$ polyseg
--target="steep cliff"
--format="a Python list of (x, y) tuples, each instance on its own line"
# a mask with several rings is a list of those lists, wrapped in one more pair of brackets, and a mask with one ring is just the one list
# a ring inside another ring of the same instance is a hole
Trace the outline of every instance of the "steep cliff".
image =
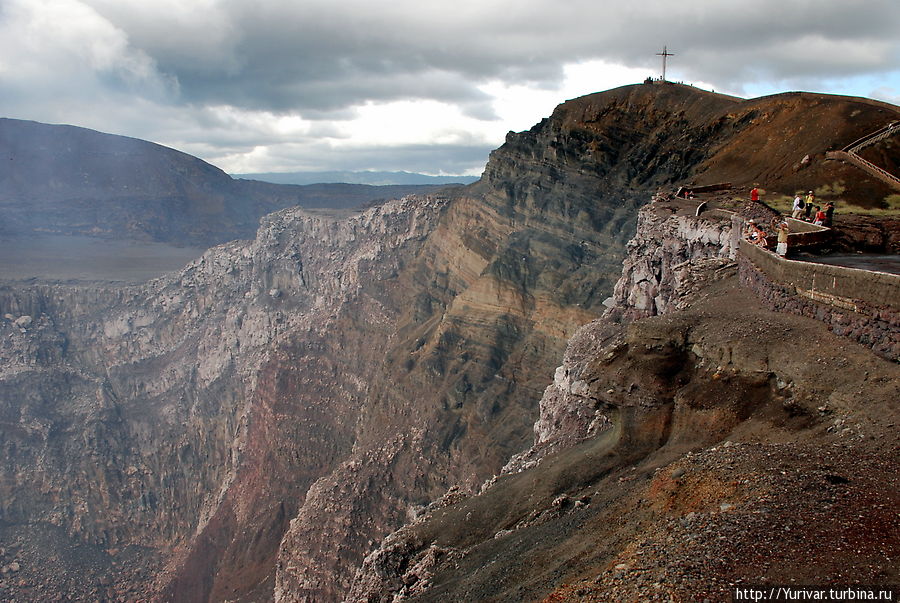
[(659, 201), (641, 211), (639, 215), (636, 235), (628, 244), (628, 256), (623, 263), (623, 272), (615, 287), (609, 316), (635, 318), (666, 313), (682, 280), (681, 268), (686, 268), (693, 261), (705, 258), (734, 258), (740, 236), (742, 220), (739, 214), (718, 210), (696, 216), (690, 204), (680, 205), (674, 202)]
[[(358, 299), (365, 283), (387, 278), (422, 239), (446, 200), (420, 198), (396, 202), (343, 222), (290, 209), (267, 218), (256, 241), (215, 248), (181, 272), (137, 288), (109, 289), (46, 285), (3, 288), (2, 305), (6, 314), (34, 318), (3, 322), (2, 382), (6, 424), (21, 426), (4, 432), (3, 518), (8, 525), (27, 525), (32, 532), (60, 530), (75, 542), (96, 545), (100, 559), (93, 576), (60, 574), (51, 586), (89, 599), (101, 580), (122, 580), (121, 588), (146, 589), (146, 581), (161, 577), (105, 576), (115, 550), (139, 547), (179, 571), (192, 550), (214, 557), (217, 550), (207, 539), (236, 538), (225, 530), (256, 521), (272, 535), (252, 534), (255, 545), (240, 552), (272, 559), (283, 527), (311, 482), (351, 448), (354, 411), (364, 384), (358, 366), (344, 366), (361, 356), (348, 337), (334, 338), (335, 311), (350, 299)], [(215, 568), (191, 567), (197, 579), (176, 595), (179, 599), (203, 597)], [(27, 569), (40, 575), (40, 558), (28, 560)], [(291, 368), (303, 373), (304, 382), (293, 382)]]
[[(516, 457), (474, 497), (455, 492), (430, 506), (421, 517), (388, 537), (366, 559), (353, 584), (350, 601), (546, 600), (559, 601), (731, 600), (733, 586), (745, 584), (831, 584), (854, 577), (863, 583), (888, 584), (898, 579), (897, 567), (889, 562), (900, 550), (900, 520), (889, 511), (900, 498), (893, 427), (900, 412), (900, 368), (829, 332), (819, 321), (766, 311), (751, 292), (739, 286), (726, 249), (730, 221), (681, 216), (650, 207), (643, 210), (618, 289), (620, 304), (606, 317), (583, 326), (570, 341), (562, 363), (541, 401), (533, 448)], [(647, 257), (658, 278), (650, 297), (642, 275)], [(673, 270), (669, 258), (683, 259)]]
[[(370, 583), (357, 570), (388, 533), (458, 497), (473, 494), (515, 454), (531, 446), (541, 398), (571, 335), (606, 311), (641, 207), (657, 189), (711, 173), (714, 158), (770, 122), (760, 119), (759, 105), (678, 86), (632, 86), (570, 101), (529, 131), (513, 135), (493, 154), (479, 183), (443, 196), (409, 197), (342, 218), (290, 208), (265, 217), (254, 241), (229, 243), (213, 249), (180, 272), (134, 288), (9, 283), (0, 290), (0, 395), (4, 457), (0, 486), (4, 563), (17, 563), (16, 579), (0, 583), (9, 597), (156, 598), (167, 600), (338, 600)], [(589, 401), (585, 435), (594, 455), (545, 474), (523, 473), (501, 479), (475, 513), (486, 518), (506, 509), (504, 484), (544, 484), (535, 495), (550, 506), (519, 501), (508, 510), (527, 513), (489, 533), (493, 535), (577, 507), (578, 498), (553, 502), (573, 481), (587, 485), (625, 463), (651, 455), (668, 435), (682, 387), (700, 391), (731, 353), (720, 338), (702, 339), (723, 323), (693, 328), (713, 311), (681, 320), (607, 336), (580, 330), (584, 350), (602, 347), (619, 376), (586, 379), (573, 367), (558, 374), (558, 386)], [(670, 309), (669, 292), (691, 282), (684, 261), (730, 253), (726, 225), (680, 218), (666, 235), (672, 245), (658, 252), (638, 237), (629, 270), (642, 292), (622, 287), (617, 294), (642, 312)], [(787, 97), (770, 101), (772, 115), (797, 117), (818, 101), (841, 113), (871, 106), (859, 102)], [(485, 535), (463, 516), (447, 509), (447, 532), (471, 543)], [(545, 444), (567, 438), (569, 418), (541, 427)], [(438, 545), (402, 571), (456, 558)], [(740, 394), (767, 388), (750, 369), (734, 377)], [(741, 177), (757, 178), (768, 168), (755, 156)], [(858, 128), (880, 119), (881, 107), (871, 107)], [(596, 413), (593, 397), (622, 410)], [(856, 133), (844, 127), (816, 145)], [(692, 419), (720, 412), (713, 407), (684, 415)], [(669, 220), (643, 218), (669, 229)], [(622, 355), (622, 336), (634, 354)], [(610, 449), (621, 461), (603, 460)]]

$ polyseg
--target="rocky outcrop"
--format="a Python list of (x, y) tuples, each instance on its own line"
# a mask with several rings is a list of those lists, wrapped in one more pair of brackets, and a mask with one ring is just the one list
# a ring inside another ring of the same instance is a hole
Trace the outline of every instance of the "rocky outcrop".
[(616, 284), (613, 297), (605, 301), (609, 306), (603, 318), (581, 328), (568, 343), (562, 365), (557, 368), (551, 385), (546, 388), (540, 402), (540, 417), (534, 425), (534, 445), (528, 450), (512, 458), (503, 469), (505, 473), (535, 466), (540, 459), (561, 448), (569, 447), (612, 427), (605, 404), (596, 396), (582, 374), (588, 361), (596, 358), (601, 348), (611, 359), (622, 352), (620, 345), (615, 344), (617, 329), (613, 324), (666, 313), (677, 309), (685, 298), (713, 280), (733, 275), (742, 219), (731, 212), (716, 210), (698, 216), (683, 204), (658, 200), (639, 210), (637, 232), (628, 244), (628, 255), (623, 264), (622, 276)]
[(616, 284), (608, 317), (616, 319), (630, 319), (667, 313), (675, 300), (675, 293), (682, 282), (686, 267), (695, 260), (707, 258), (735, 258), (743, 221), (737, 214), (716, 210), (697, 216), (664, 201), (659, 201), (639, 212), (636, 236), (628, 243), (628, 256), (624, 262), (622, 276)]
[[(614, 382), (598, 376), (598, 368), (615, 364), (629, 354), (629, 348), (646, 342), (664, 354), (670, 344), (641, 336), (625, 335), (616, 323), (667, 313), (712, 281), (735, 276), (734, 260), (742, 220), (735, 214), (717, 210), (700, 217), (690, 213), (681, 205), (659, 200), (639, 210), (637, 232), (628, 245), (628, 255), (605, 317), (582, 326), (568, 342), (562, 365), (556, 369), (552, 384), (546, 388), (540, 402), (540, 415), (534, 426), (534, 442), (530, 449), (513, 457), (503, 468), (501, 476), (537, 468), (544, 458), (589, 440), (622, 438), (623, 423), (634, 429), (635, 417), (624, 409), (656, 408), (661, 397), (670, 400), (673, 393), (663, 394), (672, 366), (666, 360), (653, 370), (655, 378), (617, 376)], [(403, 600), (427, 593), (436, 566), (464, 556), (462, 552), (422, 536), (423, 529), (437, 539), (438, 513), (446, 504), (431, 505), (415, 522), (388, 537), (365, 561), (352, 586), (349, 601), (387, 601), (396, 596)], [(515, 528), (502, 528), (495, 537), (544, 522), (549, 517), (539, 514), (519, 522)], [(553, 500), (546, 513), (560, 517), (575, 503), (565, 497)], [(661, 438), (662, 421), (669, 421), (651, 412), (654, 438)], [(482, 485), (482, 496), (489, 497), (498, 486), (497, 476)], [(641, 447), (631, 440), (629, 454), (639, 454)]]

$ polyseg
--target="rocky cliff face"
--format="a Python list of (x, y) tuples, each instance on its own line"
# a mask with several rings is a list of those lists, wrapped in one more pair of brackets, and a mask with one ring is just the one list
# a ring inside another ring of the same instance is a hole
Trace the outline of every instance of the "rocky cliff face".
[[(631, 234), (636, 210), (656, 188), (688, 173), (691, 165), (681, 141), (686, 123), (703, 118), (690, 91), (630, 88), (567, 103), (528, 132), (512, 135), (491, 157), (481, 182), (453, 202), (419, 256), (425, 263), (409, 270), (417, 277), (416, 315), (408, 325), (402, 323), (382, 371), (372, 373), (378, 401), (364, 411), (366, 429), (356, 444), (353, 458), (313, 486), (281, 545), (275, 599), (285, 600), (338, 598), (350, 588), (353, 573), (377, 538), (413, 517), (453, 484), (462, 492), (473, 492), (515, 453), (528, 445), (537, 403), (568, 337), (580, 326), (606, 309), (603, 303), (620, 275), (625, 242)], [(732, 105), (732, 100), (714, 96), (708, 100), (707, 111)], [(334, 534), (344, 535), (336, 546)]]
[(661, 200), (639, 212), (636, 236), (628, 243), (628, 256), (623, 264), (623, 272), (614, 289), (610, 318), (636, 318), (666, 313), (670, 308), (691, 264), (698, 260), (708, 258), (734, 258), (740, 237), (743, 220), (738, 214), (717, 210), (696, 216), (689, 208)]
[[(182, 272), (138, 288), (108, 290), (61, 286), (7, 287), (2, 294), (2, 307), (9, 316), (29, 316), (33, 321), (3, 321), (3, 402), (9, 423), (23, 427), (5, 432), (4, 521), (37, 529), (59, 527), (74, 540), (94, 544), (106, 551), (142, 545), (176, 568), (198, 550), (213, 557), (220, 552), (205, 540), (228, 537), (227, 527), (260, 521), (276, 541), (256, 545), (271, 559), (283, 528), (309, 484), (351, 447), (354, 406), (363, 387), (357, 367), (345, 367), (315, 351), (320, 344), (339, 348), (350, 343), (332, 338), (336, 308), (361, 295), (362, 283), (388, 277), (428, 230), (446, 200), (419, 198), (372, 210), (345, 223), (292, 210), (268, 217), (255, 242), (215, 248)], [(217, 567), (196, 567), (200, 580), (185, 587), (175, 598), (200, 596)], [(301, 372), (294, 364), (306, 365), (302, 384), (293, 381), (291, 369), (278, 370), (283, 363)], [(276, 483), (279, 468), (292, 477), (282, 490)], [(278, 420), (290, 416), (288, 426)]]
[[(85, 597), (103, 580), (110, 549), (131, 550), (137, 545), (162, 568), (150, 581), (123, 574), (123, 583), (177, 600), (244, 598), (339, 599), (367, 549), (453, 483), (473, 489), (527, 442), (536, 402), (564, 342), (577, 326), (598, 315), (612, 284), (631, 217), (643, 193), (585, 185), (580, 166), (559, 157), (550, 172), (538, 146), (499, 150), (487, 190), (450, 199), (409, 198), (343, 221), (288, 210), (266, 219), (254, 243), (219, 246), (180, 274), (138, 288), (110, 290), (59, 286), (7, 287), (2, 306), (10, 336), (4, 340), (5, 398), (12, 423), (36, 427), (7, 435), (6, 519), (18, 525), (61, 527), (72, 544), (93, 543), (102, 557)], [(534, 176), (546, 190), (521, 195), (497, 188)], [(566, 135), (558, 122), (542, 126), (542, 142)], [(40, 465), (47, 482), (33, 482), (28, 473)], [(13, 323), (23, 315), (33, 319), (24, 331)], [(90, 438), (79, 427), (93, 424)], [(24, 404), (19, 392), (32, 391)]]
[[(616, 296), (621, 306), (581, 328), (570, 341), (552, 384), (544, 391), (531, 449), (516, 457), (474, 497), (452, 491), (408, 525), (386, 538), (367, 558), (352, 587), (350, 601), (540, 600), (568, 601), (729, 599), (732, 585), (744, 583), (777, 584), (800, 576), (819, 584), (853, 572), (884, 583), (898, 574), (877, 559), (900, 551), (900, 539), (865, 535), (876, 525), (895, 531), (898, 521), (877, 510), (897, 499), (894, 421), (899, 412), (898, 367), (830, 333), (820, 322), (765, 311), (752, 293), (736, 284), (728, 216), (715, 220), (678, 215), (656, 205), (644, 208)], [(848, 541), (866, 542), (877, 551), (845, 548)]]
[[(481, 536), (445, 502), (474, 493), (516, 453), (530, 447), (543, 393), (572, 334), (602, 314), (621, 269), (638, 208), (659, 188), (693, 176), (731, 139), (753, 129), (739, 101), (675, 86), (637, 86), (567, 102), (529, 132), (513, 135), (492, 156), (481, 182), (450, 196), (409, 197), (342, 219), (290, 209), (265, 217), (254, 241), (217, 246), (181, 272), (135, 288), (49, 285), (5, 285), (0, 292), (0, 341), (4, 463), (0, 483), (1, 535), (18, 568), (17, 581), (0, 584), (14, 598), (41, 598), (64, 592), (81, 599), (116, 597), (173, 600), (336, 600), (362, 591), (352, 577), (384, 536), (417, 517), (441, 514), (454, 522), (447, 532), (466, 541), (431, 549), (432, 539), (402, 540), (409, 551), (429, 550), (402, 571), (439, 566)], [(619, 466), (603, 460), (612, 437), (630, 434), (614, 452), (623, 464), (653, 449), (670, 432), (672, 400), (699, 386), (728, 357), (720, 341), (706, 349), (688, 320), (674, 331), (635, 328), (624, 342), (637, 354), (623, 356), (622, 334), (580, 336), (585, 351), (570, 354), (585, 361), (598, 346), (620, 373), (600, 379), (573, 366), (557, 374), (559, 390), (589, 401), (582, 428), (565, 445), (594, 441), (593, 456), (546, 478), (525, 471), (503, 483), (538, 481), (547, 506), (518, 501), (490, 536), (566, 515), (579, 499), (556, 499), (574, 478), (585, 484)], [(628, 270), (635, 287), (622, 287), (616, 295), (644, 313), (670, 309), (669, 291), (694, 280), (681, 276), (687, 260), (730, 253), (726, 226), (680, 218), (657, 222), (670, 246), (658, 251), (638, 238)], [(575, 411), (546, 421), (538, 435), (546, 448), (582, 423)], [(481, 518), (496, 514), (512, 491), (498, 482), (489, 506), (468, 509)], [(769, 387), (747, 372), (746, 391)], [(623, 410), (598, 415), (594, 399)]]
[(540, 403), (540, 416), (534, 427), (534, 444), (531, 449), (514, 457), (503, 469), (507, 472), (534, 466), (538, 460), (550, 453), (596, 436), (612, 426), (604, 404), (600, 404), (584, 372), (597, 360), (597, 350), (607, 344), (617, 329), (614, 324), (667, 313), (685, 307), (685, 299), (713, 281), (735, 275), (734, 261), (743, 222), (739, 215), (719, 210), (698, 217), (683, 205), (657, 200), (639, 211), (637, 232), (628, 244), (628, 255), (623, 264), (622, 276), (616, 284), (609, 308), (602, 318), (580, 329), (568, 344), (562, 365), (556, 369), (553, 382), (545, 391)]
[[(734, 276), (734, 259), (741, 218), (720, 210), (701, 217), (688, 210), (694, 204), (653, 201), (639, 211), (637, 231), (627, 246), (628, 254), (605, 316), (580, 328), (568, 342), (562, 365), (556, 368), (553, 380), (542, 395), (531, 448), (513, 457), (499, 474), (503, 476), (538, 469), (543, 459), (587, 441), (612, 441), (626, 436), (622, 429), (635, 429), (634, 408), (658, 406), (657, 397), (672, 397), (653, 388), (666, 387), (668, 361), (653, 369), (654, 379), (649, 381), (646, 375), (631, 374), (631, 381), (602, 390), (610, 382), (598, 375), (598, 366), (610, 364), (626, 353), (629, 344), (639, 344), (639, 339), (629, 340), (616, 323), (670, 312), (704, 281)], [(418, 520), (390, 536), (367, 558), (354, 583), (349, 599), (356, 601), (387, 601), (398, 595), (402, 599), (434, 596), (429, 589), (436, 570), (465, 556), (465, 551), (436, 544), (440, 528), (446, 529), (444, 507), (467, 500), (466, 493), (457, 490), (428, 507)], [(514, 528), (498, 528), (495, 538), (545, 522), (549, 516), (560, 516), (573, 501), (567, 498), (554, 500), (546, 511), (536, 510), (530, 518), (520, 519)], [(484, 484), (477, 500), (507, 496), (496, 476)], [(651, 411), (653, 439), (659, 439), (668, 419)], [(640, 450), (653, 444), (631, 440), (629, 455), (641, 454)], [(476, 519), (469, 527), (477, 535), (481, 527)]]

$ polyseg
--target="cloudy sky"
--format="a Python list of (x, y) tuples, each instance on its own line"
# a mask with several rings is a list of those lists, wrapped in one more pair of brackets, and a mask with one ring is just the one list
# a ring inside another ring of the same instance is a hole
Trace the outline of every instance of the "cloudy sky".
[(663, 44), (674, 54), (669, 60), (667, 78), (745, 97), (795, 90), (866, 96), (900, 104), (900, 0), (151, 0), (0, 0), (0, 116), (74, 125), (151, 140), (196, 155), (232, 173), (345, 169), (402, 170), (438, 174), (480, 174), (490, 150), (500, 145), (507, 131), (526, 130), (566, 99), (660, 75)]

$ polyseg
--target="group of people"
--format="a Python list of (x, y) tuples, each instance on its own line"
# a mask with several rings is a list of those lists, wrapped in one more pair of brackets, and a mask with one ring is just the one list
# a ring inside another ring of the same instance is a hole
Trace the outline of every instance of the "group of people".
[[(792, 217), (799, 220), (803, 220), (827, 227), (831, 227), (835, 205), (832, 201), (827, 202), (824, 208), (815, 204), (815, 195), (813, 191), (809, 191), (805, 197), (798, 193), (794, 199), (792, 209)], [(772, 218), (771, 228), (777, 235), (777, 242), (776, 253), (783, 257), (787, 255), (787, 246), (790, 229), (787, 221), (780, 216)], [(767, 243), (766, 239), (767, 233), (752, 218), (748, 222), (744, 237), (747, 241), (766, 249)], [(755, 186), (750, 192), (751, 202), (758, 202), (760, 197), (760, 190)]]
[(813, 191), (809, 191), (805, 198), (799, 193), (795, 196), (792, 207), (792, 217), (796, 219), (801, 219), (819, 225), (830, 227), (832, 224), (834, 208), (834, 203), (830, 201), (826, 204), (824, 209), (820, 206), (814, 204), (815, 198)]

